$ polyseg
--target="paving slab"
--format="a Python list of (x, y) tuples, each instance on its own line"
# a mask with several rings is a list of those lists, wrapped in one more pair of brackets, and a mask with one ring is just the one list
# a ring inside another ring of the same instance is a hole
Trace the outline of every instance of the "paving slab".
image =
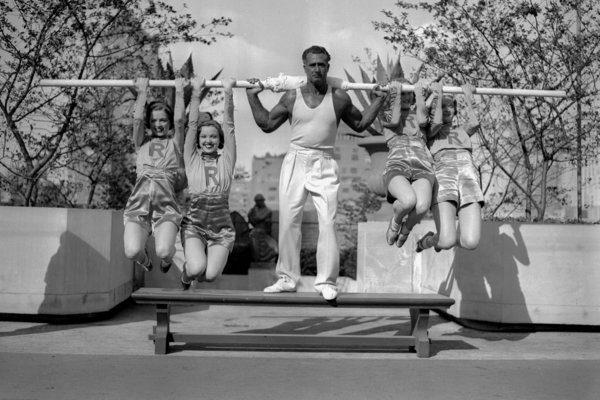
[(330, 359), (298, 359), (291, 356), (272, 358), (256, 354), (252, 357), (190, 357), (170, 356), (166, 357), (119, 355), (72, 355), (28, 354), (0, 353), (0, 360), (3, 378), (1, 399), (231, 399), (326, 399), (442, 399), (446, 400), (483, 399), (503, 399), (596, 400), (600, 389), (597, 379), (600, 369), (600, 363), (589, 360), (478, 360), (460, 361), (454, 360)]
[[(203, 349), (193, 345), (173, 344), (168, 355), (154, 355), (153, 343), (148, 338), (154, 324), (154, 307), (130, 304), (106, 320), (78, 324), (58, 324), (0, 321), (0, 399), (62, 399), (79, 398), (102, 399), (199, 399), (362, 399), (366, 398), (481, 399), (600, 399), (600, 334), (591, 332), (543, 332), (521, 333), (485, 332), (463, 327), (436, 315), (431, 318), (432, 358), (419, 360), (415, 354), (404, 350), (394, 352), (279, 350), (243, 350)], [(257, 307), (224, 305), (172, 307), (171, 331), (220, 333), (355, 334), (382, 335), (407, 334), (410, 324), (407, 310), (371, 309)]]

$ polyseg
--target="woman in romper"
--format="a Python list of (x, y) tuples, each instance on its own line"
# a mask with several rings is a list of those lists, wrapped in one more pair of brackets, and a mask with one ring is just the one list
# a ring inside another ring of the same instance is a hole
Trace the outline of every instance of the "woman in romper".
[[(430, 150), (434, 158), (436, 180), (432, 208), (437, 233), (429, 232), (417, 242), (417, 253), (432, 246), (438, 251), (451, 248), (457, 245), (466, 249), (474, 249), (478, 246), (481, 234), (481, 209), (484, 204), (484, 199), (479, 180), (479, 174), (473, 163), (471, 137), (479, 128), (479, 123), (473, 107), (473, 97), (474, 87), (470, 85), (462, 85), (468, 112), (468, 123), (463, 126), (453, 124), (457, 113), (455, 97), (442, 94), (442, 83), (437, 83), (432, 86), (433, 95), (432, 108), (434, 115), (431, 130)], [(458, 232), (455, 220), (458, 213)]]
[[(188, 180), (190, 201), (187, 213), (183, 220), (181, 233), (186, 262), (181, 277), (181, 283), (184, 290), (188, 290), (194, 278), (200, 281), (212, 281), (221, 275), (234, 244), (235, 232), (230, 215), (228, 202), (236, 158), (236, 146), (233, 115), (233, 79), (222, 80), (225, 92), (223, 127), (217, 122), (211, 119), (198, 122), (201, 90), (204, 84), (204, 79), (194, 78), (192, 82), (193, 91), (190, 106), (188, 129), (184, 146), (184, 157), (186, 173)], [(220, 154), (218, 149), (224, 149)]]
[(160, 270), (165, 273), (169, 270), (175, 250), (175, 240), (182, 218), (177, 201), (176, 192), (183, 189), (185, 178), (182, 154), (184, 123), (183, 88), (183, 79), (176, 79), (175, 121), (171, 108), (167, 104), (157, 101), (146, 104), (148, 93), (148, 78), (138, 78), (135, 83), (138, 94), (134, 108), (133, 139), (137, 153), (136, 170), (137, 176), (135, 185), (125, 207), (124, 216), (124, 254), (148, 271), (152, 270), (152, 264), (145, 248), (148, 236), (153, 233), (155, 238), (155, 253), (161, 259)]
[[(411, 83), (402, 78), (391, 82), (392, 90), (390, 105), (384, 109), (384, 119), (390, 122), (382, 124), (386, 128), (384, 132), (389, 150), (383, 174), (385, 184), (387, 188), (387, 200), (392, 204), (394, 213), (389, 223), (386, 235), (388, 245), (396, 244), (399, 248), (405, 243), (412, 229), (422, 218), (430, 207), (431, 196), (434, 180), (433, 161), (426, 144), (426, 132), (428, 125), (428, 116), (425, 105), (425, 88), (421, 83), (417, 83), (414, 94), (401, 91), (401, 83)], [(411, 107), (416, 101), (416, 116), (410, 113)]]

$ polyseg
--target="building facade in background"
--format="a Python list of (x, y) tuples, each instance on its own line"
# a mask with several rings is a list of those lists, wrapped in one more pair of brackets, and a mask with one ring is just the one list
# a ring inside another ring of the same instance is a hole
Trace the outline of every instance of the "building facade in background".
[(254, 197), (250, 189), (251, 180), (247, 179), (237, 179), (232, 182), (230, 191), (229, 204), (229, 208), (231, 212), (236, 211), (242, 215), (247, 221), (247, 214), (250, 209), (254, 204), (253, 197)]

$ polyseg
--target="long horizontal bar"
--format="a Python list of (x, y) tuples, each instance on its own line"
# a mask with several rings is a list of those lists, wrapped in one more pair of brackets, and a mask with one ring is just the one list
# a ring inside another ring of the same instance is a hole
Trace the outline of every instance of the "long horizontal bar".
[[(566, 97), (566, 92), (559, 90), (546, 90), (524, 89), (491, 88), (478, 88), (480, 87), (474, 89), (474, 94), (483, 95), (519, 96), (553, 97)], [(374, 83), (352, 83), (344, 81), (340, 86), (341, 89), (348, 90), (371, 90), (377, 85)], [(445, 93), (458, 94), (462, 94), (463, 92), (462, 88), (458, 86), (443, 86), (442, 91)], [(414, 92), (416, 86), (403, 84), (402, 87), (402, 91)], [(388, 88), (384, 86), (383, 90), (388, 90)]]
[[(112, 80), (102, 79), (96, 80), (90, 79), (86, 80), (64, 79), (42, 79), (39, 83), (40, 86), (49, 87), (135, 87), (135, 80)], [(175, 87), (175, 80), (149, 80), (149, 87)], [(247, 88), (258, 87), (260, 84), (253, 84), (244, 80), (237, 80), (234, 86), (236, 87)], [(223, 87), (222, 81), (218, 80), (209, 80), (205, 82), (205, 87)]]
[[(40, 86), (67, 87), (135, 87), (135, 80), (85, 80), (63, 79), (42, 79), (39, 83)], [(566, 97), (566, 92), (561, 90), (512, 89), (500, 88), (487, 88), (483, 87), (475, 89), (474, 94), (483, 95), (522, 96), (549, 97), (557, 97), (562, 98)], [(302, 77), (280, 75), (279, 77), (273, 78), (268, 78), (261, 82), (265, 87), (274, 91), (290, 90), (306, 85), (306, 78)], [(328, 82), (331, 86), (345, 90), (371, 90), (375, 88), (376, 83), (357, 83), (349, 82), (339, 78), (329, 77)], [(175, 87), (175, 80), (149, 80), (149, 87)], [(253, 84), (245, 80), (237, 80), (233, 87), (244, 88), (248, 88), (259, 87), (258, 83)], [(458, 94), (463, 93), (462, 88), (457, 86), (444, 86), (441, 90), (445, 93)], [(211, 88), (216, 88), (223, 87), (222, 80), (209, 80), (205, 82), (205, 86)], [(403, 84), (402, 91), (414, 92), (416, 86)], [(381, 90), (385, 91), (389, 90), (388, 86), (382, 86)]]

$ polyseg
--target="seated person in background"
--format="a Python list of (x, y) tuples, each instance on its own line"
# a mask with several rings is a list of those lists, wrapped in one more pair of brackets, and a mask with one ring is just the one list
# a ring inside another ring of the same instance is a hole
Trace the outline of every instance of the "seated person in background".
[(266, 233), (266, 234), (271, 235), (272, 214), (272, 210), (266, 206), (265, 199), (263, 195), (259, 193), (254, 198), (255, 204), (250, 210), (248, 214), (248, 220), (252, 225), (254, 229), (260, 229)]
[(253, 261), (273, 262), (277, 260), (278, 251), (277, 241), (271, 236), (272, 218), (272, 210), (265, 205), (265, 197), (261, 194), (257, 194), (254, 199), (256, 204), (250, 210), (248, 214), (248, 219), (253, 228), (250, 235), (252, 246)]

